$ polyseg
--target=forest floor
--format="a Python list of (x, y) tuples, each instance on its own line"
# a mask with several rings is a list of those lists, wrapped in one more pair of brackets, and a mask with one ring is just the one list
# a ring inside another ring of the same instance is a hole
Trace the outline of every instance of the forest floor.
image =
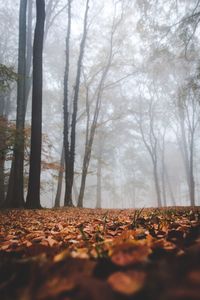
[(23, 300), (45, 300), (49, 299), (68, 300), (112, 300), (116, 299), (155, 300), (195, 300), (200, 299), (200, 208), (182, 207), (171, 207), (162, 209), (126, 210), (81, 209), (73, 208), (52, 210), (48, 209), (36, 210), (6, 210), (0, 212), (0, 300), (16, 299)]

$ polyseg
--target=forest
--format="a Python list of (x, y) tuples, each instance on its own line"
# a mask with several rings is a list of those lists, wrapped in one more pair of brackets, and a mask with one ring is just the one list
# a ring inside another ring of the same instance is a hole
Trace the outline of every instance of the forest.
[(200, 150), (200, 0), (6, 0), (0, 0), (0, 294), (2, 300), (92, 299), (181, 300), (200, 300)]

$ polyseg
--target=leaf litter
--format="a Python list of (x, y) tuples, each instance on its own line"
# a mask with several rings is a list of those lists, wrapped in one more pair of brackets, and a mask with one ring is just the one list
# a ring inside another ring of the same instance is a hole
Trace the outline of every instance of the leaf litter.
[(121, 210), (86, 209), (71, 208), (67, 209), (17, 210), (0, 211), (0, 291), (1, 299), (37, 300), (58, 299), (68, 300), (73, 299), (103, 299), (107, 300), (118, 299), (171, 300), (175, 299), (186, 300), (200, 299), (200, 212), (199, 208), (172, 207), (163, 209)]

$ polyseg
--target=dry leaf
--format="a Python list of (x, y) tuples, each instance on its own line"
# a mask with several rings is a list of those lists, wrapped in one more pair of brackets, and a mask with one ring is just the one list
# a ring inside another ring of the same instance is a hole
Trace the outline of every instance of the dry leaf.
[(149, 253), (150, 255), (150, 250), (147, 245), (143, 245), (139, 243), (123, 243), (125, 244), (118, 245), (114, 248), (113, 253), (111, 257), (112, 262), (120, 266), (125, 266), (142, 262), (144, 262), (147, 260)]
[(70, 256), (70, 252), (67, 250), (65, 250), (55, 256), (54, 257), (53, 261), (56, 262), (58, 262), (64, 260), (68, 257)]
[(47, 240), (50, 247), (54, 247), (53, 246), (58, 244), (58, 242), (50, 236), (48, 236)]
[(113, 273), (108, 279), (108, 282), (114, 291), (127, 295), (131, 295), (136, 293), (137, 292), (143, 287), (145, 278), (145, 274), (142, 272), (131, 272), (127, 273), (121, 272), (115, 272), (117, 273)]

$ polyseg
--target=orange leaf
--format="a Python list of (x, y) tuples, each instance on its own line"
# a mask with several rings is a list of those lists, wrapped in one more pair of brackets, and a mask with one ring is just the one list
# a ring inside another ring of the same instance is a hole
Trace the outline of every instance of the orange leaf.
[(52, 247), (58, 243), (57, 241), (50, 236), (48, 236), (47, 240), (49, 244), (50, 247)]
[(142, 272), (131, 272), (127, 273), (119, 272), (115, 272), (117, 273), (113, 273), (108, 279), (108, 282), (114, 291), (127, 295), (131, 295), (134, 294), (140, 290), (143, 286), (145, 278), (145, 274)]

